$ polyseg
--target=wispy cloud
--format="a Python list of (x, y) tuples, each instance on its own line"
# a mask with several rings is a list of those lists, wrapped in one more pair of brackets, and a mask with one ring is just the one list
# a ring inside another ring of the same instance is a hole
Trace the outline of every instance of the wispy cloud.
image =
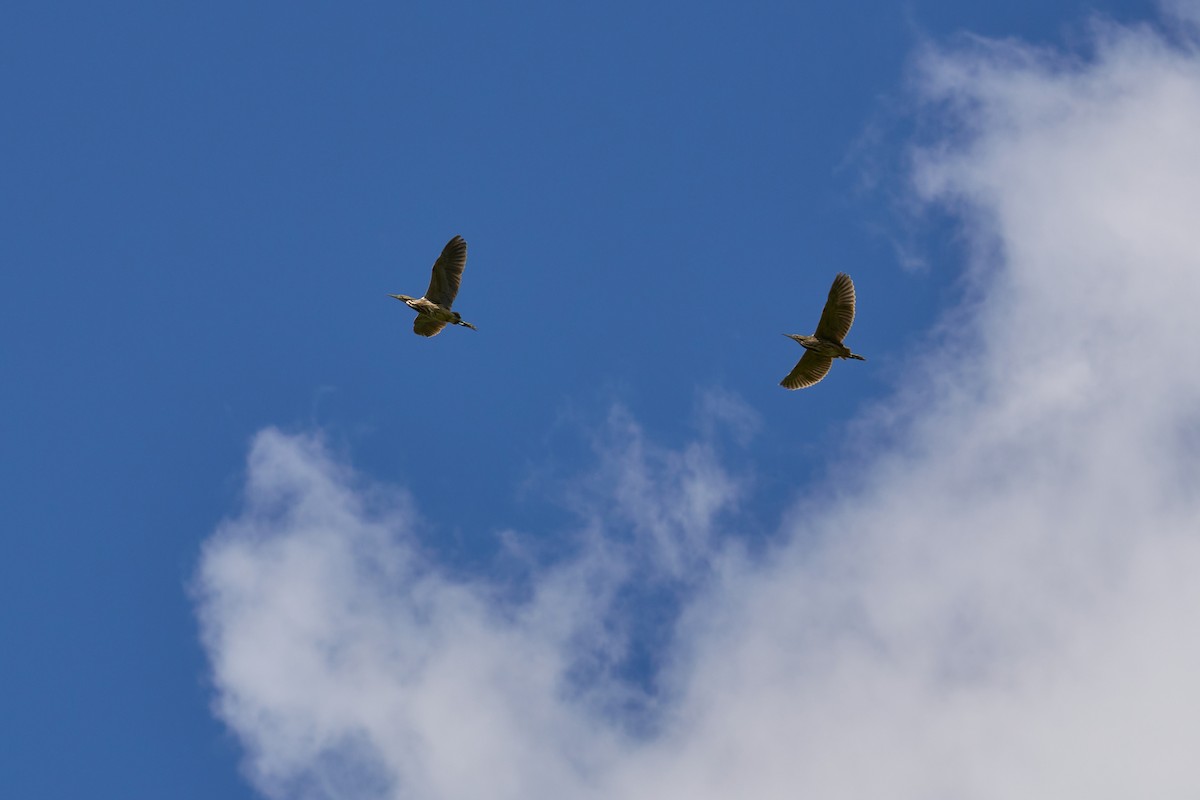
[[(403, 491), (373, 486), (313, 437), (264, 430), (250, 451), (245, 509), (222, 525), (205, 547), (195, 589), (220, 715), (245, 743), (250, 776), (270, 796), (462, 798), (673, 798), (774, 797), (1071, 798), (1186, 797), (1195, 791), (1194, 742), (1200, 740), (1200, 626), (1200, 347), (1200, 227), (1200, 58), (1149, 29), (1097, 25), (1093, 54), (1077, 59), (1011, 42), (974, 41), (921, 55), (918, 92), (947, 134), (915, 156), (915, 189), (923, 201), (955, 207), (973, 246), (963, 305), (946, 329), (947, 341), (912, 357), (912, 381), (871, 418), (888, 447), (873, 454), (852, 485), (811, 487), (784, 519), (770, 552), (751, 556), (739, 549), (731, 512), (752, 499), (743, 480), (722, 463), (713, 427), (680, 449), (659, 446), (628, 416), (617, 411), (597, 444), (597, 468), (576, 496), (578, 552), (568, 558), (532, 564), (527, 592), (516, 598), (486, 578), (452, 577), (421, 552), (414, 505)], [(621, 671), (639, 637), (629, 586), (666, 586), (678, 604), (656, 631), (653, 692)], [(754, 416), (725, 397), (708, 404), (748, 437)], [(650, 724), (631, 725), (623, 710), (632, 707)]]
[(1200, 25), (1200, 0), (1159, 0), (1159, 5), (1166, 15), (1172, 17), (1174, 21), (1185, 26), (1193, 26), (1193, 30), (1187, 33), (1195, 33), (1194, 28)]

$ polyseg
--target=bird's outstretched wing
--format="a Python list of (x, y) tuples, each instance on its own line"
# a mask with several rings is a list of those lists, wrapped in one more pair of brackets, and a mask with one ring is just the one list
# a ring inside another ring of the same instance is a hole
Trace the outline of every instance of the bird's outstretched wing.
[(852, 326), (855, 315), (855, 290), (850, 277), (844, 273), (839, 273), (835, 278), (815, 333), (816, 337), (842, 343)]
[(832, 363), (832, 358), (807, 350), (793, 369), (779, 384), (784, 387), (791, 390), (809, 387), (823, 379), (829, 373)]
[(436, 335), (445, 327), (446, 323), (437, 320), (425, 314), (419, 314), (415, 317), (413, 329), (416, 334), (427, 337), (431, 337)]
[(461, 236), (455, 236), (447, 244), (433, 266), (431, 280), (425, 297), (444, 308), (450, 309), (459, 289), (467, 257), (467, 244)]

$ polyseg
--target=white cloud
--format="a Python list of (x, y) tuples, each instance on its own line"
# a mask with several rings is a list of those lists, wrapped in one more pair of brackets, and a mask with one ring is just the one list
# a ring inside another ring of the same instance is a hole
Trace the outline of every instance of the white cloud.
[[(579, 494), (579, 554), (530, 572), (528, 595), (516, 601), (494, 582), (449, 577), (420, 553), (412, 505), (403, 493), (366, 485), (314, 438), (264, 431), (250, 452), (246, 509), (221, 527), (204, 549), (196, 590), (221, 716), (245, 743), (251, 777), (270, 796), (461, 798), (1108, 798), (1193, 796), (1198, 780), (1192, 751), (1200, 736), (1200, 580), (1200, 226), (1200, 58), (1144, 28), (1097, 27), (1095, 54), (1084, 61), (1007, 42), (978, 42), (922, 55), (919, 93), (947, 133), (916, 158), (916, 187), (923, 200), (957, 207), (973, 245), (964, 307), (954, 314), (944, 343), (913, 357), (912, 382), (872, 418), (891, 446), (862, 465), (853, 485), (816, 487), (786, 517), (772, 552), (752, 559), (735, 546), (727, 514), (745, 499), (744, 483), (723, 467), (710, 434), (678, 451), (655, 446), (625, 414), (611, 420), (587, 494)], [(658, 696), (648, 699), (618, 677), (636, 615), (621, 595), (641, 583), (683, 591), (683, 615), (664, 634)], [(655, 724), (631, 728), (616, 710), (632, 697)], [(725, 398), (710, 413), (753, 419)]]

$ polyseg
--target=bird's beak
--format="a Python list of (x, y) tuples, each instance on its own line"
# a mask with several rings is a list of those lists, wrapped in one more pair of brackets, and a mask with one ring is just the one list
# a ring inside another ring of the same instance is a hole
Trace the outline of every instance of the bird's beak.
[(401, 299), (399, 295), (393, 294), (389, 294), (388, 296), (395, 299)]

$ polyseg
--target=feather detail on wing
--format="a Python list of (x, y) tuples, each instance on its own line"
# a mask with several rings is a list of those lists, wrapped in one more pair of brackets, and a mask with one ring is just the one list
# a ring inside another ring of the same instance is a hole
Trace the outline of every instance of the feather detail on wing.
[(467, 244), (461, 236), (455, 236), (447, 244), (433, 266), (430, 283), (425, 298), (447, 309), (451, 308), (460, 286), (467, 256)]
[(431, 337), (436, 335), (445, 327), (446, 323), (439, 321), (428, 315), (419, 313), (414, 320), (413, 329), (416, 334), (427, 337)]
[(856, 300), (854, 287), (849, 275), (840, 272), (835, 278), (815, 333), (816, 337), (842, 343), (850, 330), (854, 320)]
[(807, 350), (793, 369), (779, 384), (784, 387), (791, 390), (809, 387), (823, 379), (829, 373), (832, 363), (832, 358)]

